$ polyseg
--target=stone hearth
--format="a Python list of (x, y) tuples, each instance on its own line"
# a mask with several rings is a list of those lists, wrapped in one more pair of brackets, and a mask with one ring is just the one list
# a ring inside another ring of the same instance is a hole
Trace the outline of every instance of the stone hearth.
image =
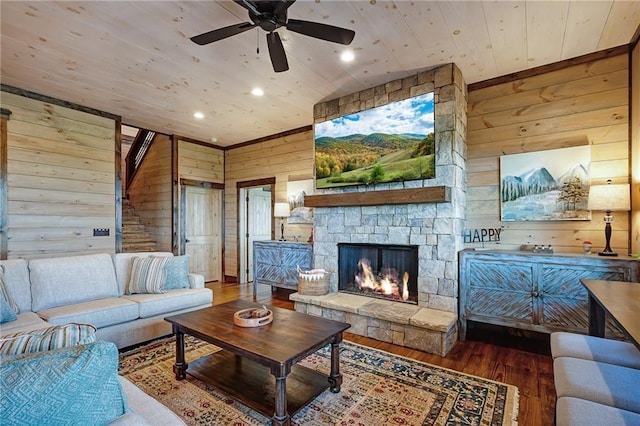
[(420, 350), (442, 356), (446, 356), (457, 340), (457, 317), (455, 313), (412, 305), (350, 294), (340, 293), (331, 293), (321, 296), (311, 296), (294, 293), (289, 296), (295, 303), (295, 311), (352, 324), (347, 332), (402, 346)]

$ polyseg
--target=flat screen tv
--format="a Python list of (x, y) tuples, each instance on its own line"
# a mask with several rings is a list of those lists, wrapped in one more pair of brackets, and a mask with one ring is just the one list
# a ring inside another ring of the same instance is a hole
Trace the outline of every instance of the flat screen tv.
[(315, 124), (314, 129), (316, 189), (326, 188), (435, 178), (434, 96), (432, 92), (422, 95)]

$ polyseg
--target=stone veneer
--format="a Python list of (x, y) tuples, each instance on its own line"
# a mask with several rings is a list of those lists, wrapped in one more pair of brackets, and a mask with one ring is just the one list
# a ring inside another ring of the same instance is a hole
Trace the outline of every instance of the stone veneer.
[[(434, 91), (435, 115), (436, 177), (431, 179), (323, 190), (323, 193), (366, 191), (437, 186), (451, 186), (451, 202), (437, 203), (315, 208), (314, 215), (314, 266), (337, 271), (338, 254), (337, 243), (411, 244), (419, 246), (419, 268), (418, 287), (419, 305), (457, 313), (458, 305), (458, 275), (457, 252), (464, 248), (462, 233), (464, 227), (466, 179), (466, 85), (458, 68), (453, 63), (314, 106), (314, 122), (321, 122), (344, 115)], [(337, 291), (337, 274), (331, 274), (331, 291)]]
[[(322, 190), (321, 193), (341, 193), (437, 186), (451, 187), (451, 202), (436, 203), (381, 205), (354, 207), (330, 207), (314, 208), (314, 267), (337, 271), (338, 261), (337, 243), (409, 244), (418, 246), (418, 306), (458, 314), (458, 265), (457, 252), (463, 249), (463, 232), (465, 215), (466, 169), (466, 119), (467, 97), (466, 85), (459, 69), (454, 63), (418, 73), (418, 74), (322, 103), (314, 105), (314, 123), (320, 122), (434, 91), (435, 120), (436, 176), (431, 179)], [(337, 274), (331, 274), (330, 291), (337, 292)]]
[(386, 342), (421, 350), (442, 356), (446, 356), (457, 340), (458, 331), (456, 314), (414, 305), (350, 294), (338, 293), (331, 293), (321, 296), (311, 296), (294, 293), (289, 296), (295, 303), (295, 311), (326, 318), (351, 324), (348, 332)]

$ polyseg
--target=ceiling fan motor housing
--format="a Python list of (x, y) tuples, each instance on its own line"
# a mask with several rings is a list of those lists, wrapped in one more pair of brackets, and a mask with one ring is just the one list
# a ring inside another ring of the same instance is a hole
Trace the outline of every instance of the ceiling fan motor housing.
[(251, 21), (262, 29), (267, 32), (271, 32), (282, 26), (286, 24), (287, 16), (286, 11), (281, 12), (279, 15), (273, 14), (275, 13), (264, 12), (260, 14), (256, 14), (249, 10), (249, 16)]

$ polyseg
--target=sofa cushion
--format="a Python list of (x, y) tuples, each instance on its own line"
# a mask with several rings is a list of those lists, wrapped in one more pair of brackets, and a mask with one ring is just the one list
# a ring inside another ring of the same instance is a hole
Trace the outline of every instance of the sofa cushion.
[(133, 257), (131, 272), (127, 286), (127, 294), (139, 294), (150, 293), (155, 294), (160, 293), (164, 293), (164, 285), (166, 278), (166, 274), (165, 267), (169, 259), (168, 257), (145, 257), (147, 258)]
[(0, 336), (10, 333), (22, 332), (45, 328), (51, 325), (45, 321), (35, 313), (31, 312), (22, 312), (17, 315), (17, 320), (9, 323), (4, 323), (0, 325)]
[(139, 310), (137, 304), (129, 300), (122, 298), (109, 298), (99, 300), (63, 306), (40, 311), (39, 314), (51, 324), (64, 324), (70, 322), (81, 322), (91, 324), (98, 328), (135, 320), (139, 317)]
[[(10, 293), (4, 274), (4, 266), (0, 264), (0, 299), (5, 302), (8, 307), (12, 310), (14, 314), (17, 314), (21, 311), (20, 310)], [(15, 315), (14, 316), (15, 321)]]
[(17, 315), (15, 311), (11, 307), (7, 301), (4, 298), (0, 298), (0, 323), (5, 323), (15, 321), (17, 320)]
[(557, 397), (571, 397), (583, 399), (633, 412), (640, 413), (640, 386), (640, 370), (594, 361), (565, 357), (560, 357), (553, 360), (554, 380)]
[[(171, 426), (184, 425), (184, 421), (172, 411), (164, 405), (144, 392), (134, 384), (120, 375), (120, 382), (130, 408), (132, 412), (123, 417), (129, 416), (133, 414), (139, 416), (138, 419), (143, 419), (144, 423), (137, 422), (128, 424), (139, 426), (142, 424), (149, 424), (155, 426)], [(127, 424), (125, 418), (120, 418), (113, 425), (123, 426)]]
[(590, 360), (623, 366), (633, 368), (640, 369), (640, 350), (631, 343), (615, 340), (579, 334), (564, 332), (553, 332), (550, 337), (550, 346), (552, 355), (554, 359), (560, 357), (569, 357)]
[(103, 425), (113, 421), (128, 411), (126, 400), (117, 375), (118, 352), (114, 344), (106, 342), (97, 342), (86, 345), (76, 346), (32, 354), (20, 355), (0, 364), (0, 392), (2, 399), (0, 406), (0, 413), (3, 423), (12, 424), (51, 425)]
[(134, 301), (139, 304), (139, 312), (140, 318), (146, 318), (155, 316), (161, 314), (168, 313), (197, 306), (211, 304), (213, 299), (213, 292), (207, 288), (202, 289), (184, 289), (170, 290), (162, 294), (135, 294), (122, 297)]
[(586, 400), (569, 397), (562, 397), (557, 400), (556, 407), (556, 426), (573, 426), (596, 425), (619, 426), (640, 425), (640, 414), (620, 409)]
[(29, 263), (32, 297), (32, 310), (36, 312), (51, 308), (89, 301), (118, 296), (118, 287), (112, 260), (110, 254), (93, 254), (89, 255), (55, 258), (33, 259)]
[(131, 271), (132, 261), (134, 257), (141, 257), (141, 258), (154, 256), (155, 257), (172, 257), (174, 253), (168, 252), (140, 252), (138, 253), (118, 253), (113, 255), (113, 261), (115, 268), (119, 290), (119, 295), (124, 295), (125, 294)]
[(28, 261), (21, 259), (12, 259), (10, 260), (0, 260), (0, 264), (3, 268), (4, 276), (7, 286), (8, 292), (17, 305), (20, 312), (32, 311), (31, 302), (31, 287), (29, 277)]
[(189, 255), (183, 255), (181, 256), (170, 257), (165, 267), (166, 275), (166, 280), (164, 286), (165, 290), (184, 288), (189, 288), (190, 284), (188, 276), (188, 269)]
[(80, 324), (73, 323), (60, 326), (54, 326), (28, 332), (22, 332), (6, 335), (0, 338), (0, 355), (4, 356), (45, 351), (65, 347), (90, 343), (96, 341), (95, 336), (96, 328), (87, 324)]

